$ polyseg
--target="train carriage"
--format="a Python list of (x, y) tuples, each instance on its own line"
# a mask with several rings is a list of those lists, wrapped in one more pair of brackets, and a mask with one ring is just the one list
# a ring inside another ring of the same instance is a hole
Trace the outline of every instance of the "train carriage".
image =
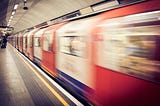
[[(97, 91), (96, 94), (99, 99), (100, 103), (104, 105), (121, 105), (119, 106), (126, 105), (133, 106), (140, 105), (142, 106), (147, 104), (152, 105), (158, 106), (159, 102), (158, 98), (160, 98), (160, 74), (159, 70), (160, 64), (160, 29), (160, 19), (159, 21), (160, 13), (160, 1), (154, 0), (150, 0), (144, 2), (124, 7), (106, 12), (106, 13), (101, 14), (104, 19), (101, 23), (97, 25), (97, 28), (93, 31), (94, 37), (94, 41), (93, 46), (94, 50), (93, 52), (96, 71), (96, 87)], [(148, 97), (145, 96), (148, 95)]]
[(27, 42), (28, 49), (27, 47), (28, 54), (28, 58), (33, 61), (33, 55), (34, 51), (33, 46), (34, 46), (33, 44), (34, 40), (33, 37), (35, 33), (40, 29), (37, 28), (32, 30), (28, 33), (27, 38), (28, 39)]
[(33, 42), (33, 60), (36, 64), (40, 66), (41, 65), (42, 55), (42, 51), (41, 47), (42, 49), (41, 45), (42, 47), (41, 38), (44, 32), (45, 28), (41, 28), (43, 29), (39, 29), (33, 36), (34, 41)]
[(92, 38), (91, 37), (91, 31), (92, 29), (99, 20), (99, 18), (91, 17), (92, 18), (88, 18), (72, 21), (70, 22), (61, 27), (58, 31), (57, 29), (56, 40), (56, 64), (56, 68), (58, 75), (59, 79), (61, 80), (70, 87), (83, 96), (90, 98), (95, 96), (92, 95), (95, 86), (94, 83), (96, 79), (94, 79), (95, 73), (94, 69), (93, 68), (93, 61), (91, 43)]
[(56, 30), (63, 25), (64, 25), (64, 23), (60, 23), (60, 24), (53, 25), (47, 28), (46, 29), (44, 32), (44, 34), (42, 36), (42, 56), (41, 67), (46, 71), (53, 76), (56, 76), (55, 65), (55, 55), (56, 49), (55, 40), (56, 42), (55, 38)]

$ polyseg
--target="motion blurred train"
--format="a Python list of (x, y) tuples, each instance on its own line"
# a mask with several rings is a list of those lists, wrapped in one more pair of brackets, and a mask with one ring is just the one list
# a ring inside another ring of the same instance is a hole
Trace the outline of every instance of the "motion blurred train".
[(83, 97), (85, 97), (95, 105), (102, 106), (160, 106), (160, 35), (160, 0), (145, 0), (142, 2), (136, 3), (110, 10), (94, 15), (78, 19), (68, 21), (41, 28), (36, 28), (28, 32), (23, 33), (23, 32), (17, 34), (13, 36), (11, 42), (13, 46), (35, 63), (40, 66), (43, 70), (60, 81), (71, 90), (76, 92)]

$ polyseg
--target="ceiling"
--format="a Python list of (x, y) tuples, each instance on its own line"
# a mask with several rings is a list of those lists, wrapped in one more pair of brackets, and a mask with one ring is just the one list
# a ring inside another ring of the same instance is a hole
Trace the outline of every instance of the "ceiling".
[(16, 12), (13, 16), (13, 18), (11, 22), (10, 23), (10, 27), (14, 27), (13, 33), (15, 33), (23, 30), (29, 28), (33, 27), (39, 24), (50, 20), (64, 15), (84, 8), (89, 6), (100, 2), (104, 1), (106, 0), (26, 0), (26, 6), (28, 7), (28, 11), (23, 9), (24, 5), (24, 0), (0, 0), (0, 26), (7, 26), (7, 25), (9, 21), (15, 4), (19, 4), (18, 9), (17, 7)]
[(0, 26), (2, 26), (6, 24), (6, 19), (5, 21), (7, 10), (9, 0), (1, 0), (0, 3)]
[[(113, 9), (113, 8), (122, 6), (127, 4), (140, 2), (143, 1), (147, 1), (145, 0), (0, 0), (0, 36), (1, 34), (1, 33), (7, 31), (5, 30), (15, 33), (31, 28), (32, 28), (36, 26), (43, 25), (43, 23), (50, 23), (54, 22), (52, 20), (56, 19), (57, 17), (61, 17), (67, 14), (68, 14), (72, 13), (76, 11), (80, 12), (81, 15), (91, 12), (95, 12), (108, 9)], [(15, 10), (14, 8), (15, 4), (19, 4), (17, 9)], [(24, 10), (24, 7), (28, 7), (28, 10)], [(16, 14), (12, 15), (12, 14), (14, 10)], [(5, 27), (9, 27), (10, 28), (5, 28)], [(13, 17), (11, 20), (11, 16)], [(10, 23), (9, 21), (10, 19)]]

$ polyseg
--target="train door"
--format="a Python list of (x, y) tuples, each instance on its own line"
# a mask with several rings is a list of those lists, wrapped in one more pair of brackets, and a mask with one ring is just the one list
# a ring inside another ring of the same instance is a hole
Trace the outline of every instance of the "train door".
[(56, 49), (55, 46), (56, 48), (55, 43), (55, 34), (57, 29), (65, 23), (60, 23), (62, 24), (53, 25), (49, 27), (45, 30), (43, 35), (42, 38), (42, 58), (41, 67), (46, 71), (53, 76), (56, 76), (55, 65), (55, 53)]
[(33, 50), (34, 61), (36, 64), (40, 66), (42, 58), (42, 54), (41, 43), (41, 37), (45, 29), (45, 28), (39, 30), (34, 34), (33, 38), (34, 40), (33, 46), (34, 52)]
[(28, 37), (27, 43), (28, 49), (28, 55), (29, 59), (33, 61), (33, 56), (34, 50), (33, 46), (34, 40), (33, 42), (34, 39), (33, 38), (34, 34), (40, 29), (34, 29), (29, 32), (27, 37)]
[(56, 71), (58, 72), (58, 76), (60, 79), (61, 80), (72, 89), (79, 93), (81, 95), (90, 99), (93, 97), (94, 87), (95, 82), (94, 77), (95, 72), (93, 68), (93, 58), (91, 54), (91, 37), (90, 32), (95, 25), (94, 25), (97, 21), (98, 19), (94, 17), (90, 17), (92, 18), (87, 18), (69, 22), (63, 26), (58, 30), (57, 29), (56, 38), (56, 47), (57, 45), (56, 52)]

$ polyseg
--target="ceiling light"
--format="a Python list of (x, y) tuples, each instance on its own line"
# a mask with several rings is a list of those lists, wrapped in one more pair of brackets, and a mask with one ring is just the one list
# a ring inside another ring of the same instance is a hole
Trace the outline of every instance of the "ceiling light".
[(12, 16), (9, 18), (12, 19), (14, 17)]
[(15, 11), (17, 9), (19, 4), (15, 4), (14, 9)]
[(8, 23), (7, 26), (10, 26), (10, 23)]
[(27, 1), (25, 0), (24, 1), (24, 5), (23, 9), (26, 10), (28, 10), (28, 7), (26, 5)]
[(12, 15), (16, 14), (15, 13), (15, 11), (12, 11)]

